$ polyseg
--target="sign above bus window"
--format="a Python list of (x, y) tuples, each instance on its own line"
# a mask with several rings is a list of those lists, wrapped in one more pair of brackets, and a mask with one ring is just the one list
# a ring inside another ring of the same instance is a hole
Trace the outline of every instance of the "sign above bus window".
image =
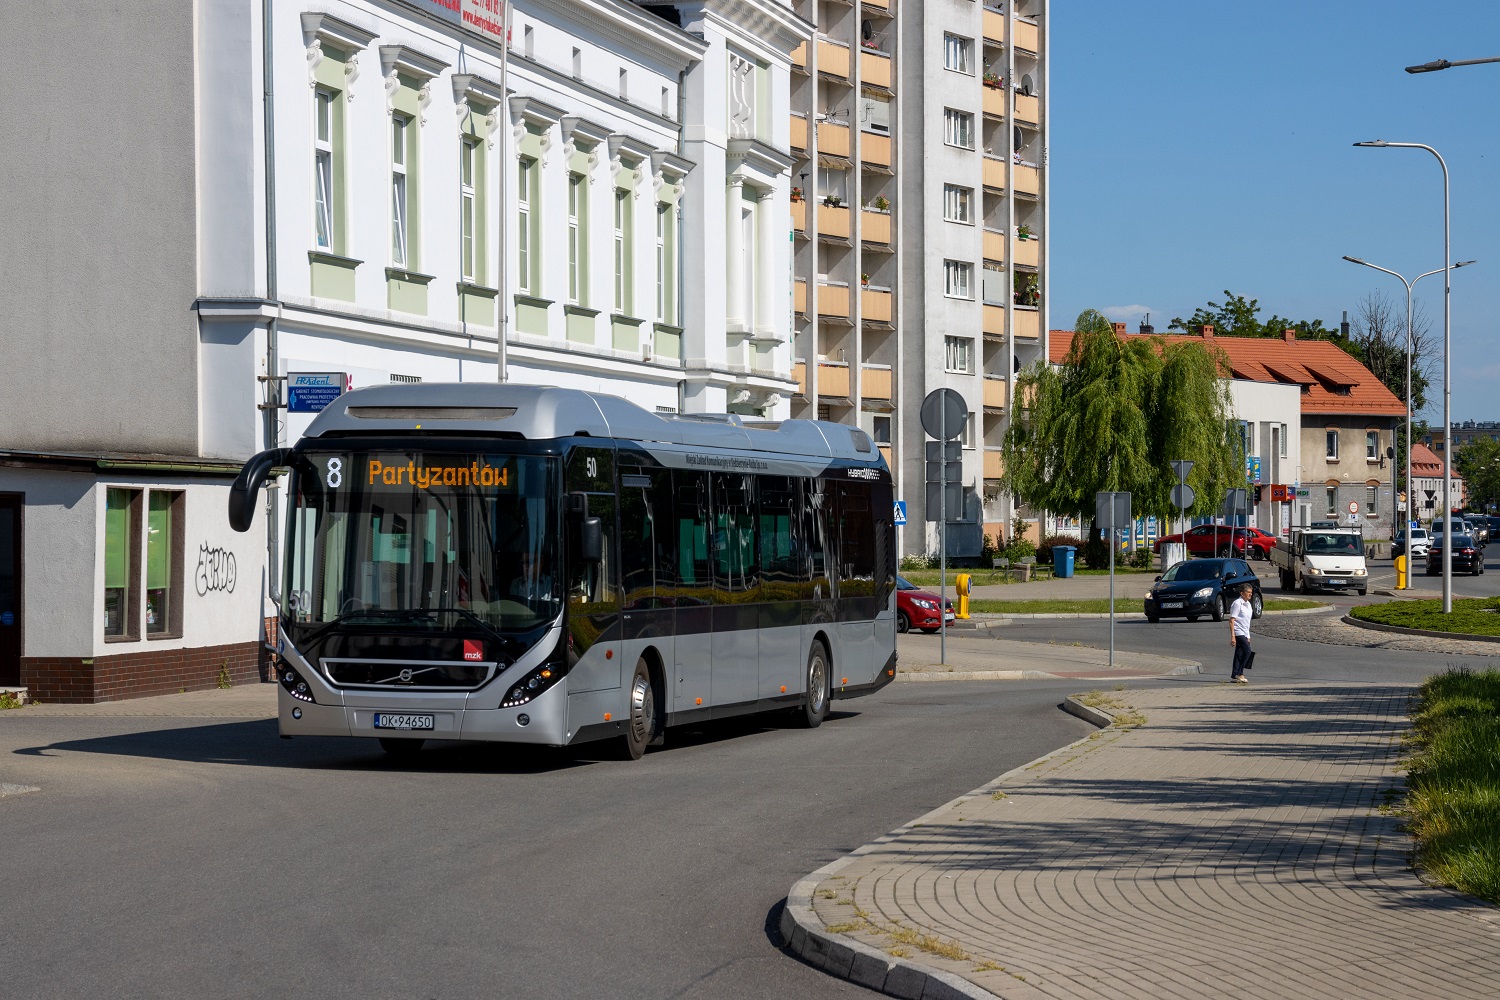
[(341, 372), (290, 372), (287, 376), (287, 401), (288, 413), (319, 413), (349, 388), (348, 374)]

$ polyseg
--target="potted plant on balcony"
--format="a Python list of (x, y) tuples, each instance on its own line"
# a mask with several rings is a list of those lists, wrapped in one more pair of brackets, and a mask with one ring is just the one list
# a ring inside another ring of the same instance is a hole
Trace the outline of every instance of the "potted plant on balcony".
[(791, 187), (791, 201), (794, 203), (801, 203), (804, 199), (803, 190), (799, 187)]
[(1033, 231), (1029, 225), (1025, 224), (1020, 224), (1017, 228), (1017, 236), (1019, 240), (1029, 240), (1033, 239)]
[(991, 72), (985, 72), (983, 76), (983, 85), (992, 89), (1003, 89), (1003, 80), (998, 74)]
[(1018, 275), (1016, 277), (1014, 300), (1015, 305), (1034, 307), (1039, 305), (1040, 296), (1038, 276), (1034, 275)]
[(889, 212), (891, 204), (889, 200), (882, 195), (875, 198), (872, 204), (874, 209), (881, 212)]
[(871, 39), (862, 39), (862, 47), (869, 50), (880, 51), (878, 43)]
[(837, 195), (830, 194), (825, 196), (823, 200), (823, 204), (828, 207), (835, 208), (843, 207), (843, 199)]
[(861, 273), (861, 282), (862, 286), (868, 287), (870, 280), (870, 273)]

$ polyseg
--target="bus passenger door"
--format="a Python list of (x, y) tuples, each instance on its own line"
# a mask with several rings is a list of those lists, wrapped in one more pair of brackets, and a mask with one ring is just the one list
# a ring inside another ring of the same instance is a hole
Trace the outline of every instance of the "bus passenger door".
[(566, 468), (565, 489), (570, 493), (583, 493), (587, 499), (587, 516), (600, 518), (604, 536), (603, 559), (596, 565), (583, 564), (576, 559), (577, 523), (567, 525), (568, 558), (567, 624), (570, 654), (577, 658), (567, 680), (570, 694), (621, 687), (620, 610), (616, 544), (616, 511), (613, 449), (601, 448), (576, 448), (571, 451)]
[(675, 502), (670, 529), (673, 533), (671, 547), (676, 557), (672, 598), (675, 611), (674, 670), (671, 710), (674, 714), (700, 713), (706, 719), (712, 705), (711, 668), (713, 653), (712, 582), (709, 537), (710, 504), (708, 473), (678, 470), (673, 473), (675, 488)]
[(738, 473), (712, 473), (713, 496), (712, 523), (713, 588), (712, 697), (715, 708), (752, 704), (758, 700), (759, 661), (758, 640), (760, 590), (756, 538), (756, 476)]
[(765, 701), (798, 694), (803, 688), (801, 573), (801, 559), (794, 541), (793, 480), (780, 476), (761, 476), (760, 481), (759, 540), (761, 590), (758, 617), (759, 700)]

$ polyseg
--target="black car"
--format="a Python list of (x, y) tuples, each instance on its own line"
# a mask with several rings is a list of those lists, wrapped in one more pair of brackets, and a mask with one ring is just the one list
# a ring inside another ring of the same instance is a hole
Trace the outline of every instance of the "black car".
[[(1453, 537), (1452, 568), (1453, 572), (1465, 572), (1475, 576), (1484, 573), (1484, 559), (1483, 548), (1469, 535), (1455, 533)], [(1442, 574), (1443, 547), (1448, 540), (1441, 535), (1435, 537), (1428, 553), (1426, 567), (1426, 575), (1431, 576)]]
[(1263, 601), (1260, 580), (1243, 559), (1208, 558), (1189, 560), (1175, 564), (1160, 576), (1144, 600), (1144, 610), (1149, 621), (1156, 622), (1163, 617), (1186, 617), (1190, 622), (1208, 614), (1215, 621), (1223, 621), (1242, 584), (1249, 584), (1253, 589), (1251, 601), (1254, 618), (1262, 617)]

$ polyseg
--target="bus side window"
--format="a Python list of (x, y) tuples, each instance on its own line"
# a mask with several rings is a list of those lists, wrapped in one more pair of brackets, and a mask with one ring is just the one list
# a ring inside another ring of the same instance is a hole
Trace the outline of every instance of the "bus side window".
[(620, 556), (625, 610), (671, 606), (671, 596), (676, 580), (676, 527), (672, 522), (673, 500), (671, 471), (659, 468), (622, 468), (620, 493), (621, 537)]
[(762, 599), (766, 601), (798, 600), (801, 576), (797, 553), (794, 546), (792, 484), (788, 477), (762, 476), (760, 480), (760, 514), (759, 518), (760, 568), (763, 591)]
[(758, 587), (756, 540), (754, 477), (735, 473), (715, 473), (711, 475), (714, 488), (714, 520), (713, 547), (715, 566), (715, 590), (725, 595), (725, 603), (733, 601), (728, 595), (754, 592)]
[(710, 603), (712, 580), (709, 546), (709, 501), (707, 472), (677, 471), (674, 475), (676, 487), (675, 531), (677, 556), (676, 572), (677, 580), (676, 590), (679, 604), (698, 605)]
[(815, 479), (800, 480), (799, 501), (800, 510), (798, 534), (803, 554), (801, 568), (802, 598), (808, 600), (828, 599), (835, 596), (828, 574), (826, 537), (826, 516), (831, 495), (824, 491), (824, 481)]
[(894, 541), (894, 528), (888, 515), (878, 516), (893, 509), (893, 493), (891, 483), (874, 483), (871, 488), (871, 499), (872, 511), (877, 515), (874, 519), (875, 533), (875, 594), (882, 608), (886, 606), (894, 587), (894, 577), (896, 573), (896, 559)]
[(876, 553), (874, 522), (871, 507), (871, 485), (863, 482), (851, 482), (842, 485), (839, 508), (839, 554), (838, 573), (841, 597), (865, 597), (874, 596)]

